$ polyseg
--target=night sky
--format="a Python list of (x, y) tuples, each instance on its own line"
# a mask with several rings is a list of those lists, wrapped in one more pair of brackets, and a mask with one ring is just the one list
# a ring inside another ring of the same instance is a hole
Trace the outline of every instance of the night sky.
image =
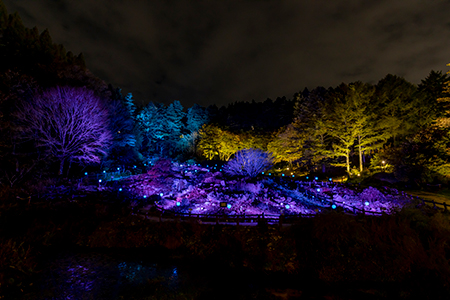
[(3, 0), (9, 13), (18, 11), (27, 27), (37, 26), (40, 31), (48, 28), (54, 42), (63, 44), (65, 48), (77, 54), (83, 52), (88, 67), (95, 75), (127, 92), (132, 92), (137, 103), (152, 101), (167, 103), (178, 100), (186, 107), (198, 103), (205, 106), (214, 103), (219, 106), (236, 101), (259, 101), (280, 96), (290, 97), (305, 87), (312, 88), (317, 86), (334, 87), (343, 82), (361, 81), (375, 83), (389, 73), (401, 76), (416, 84), (433, 70), (447, 71), (446, 65), (450, 60), (450, 0), (317, 0), (279, 1), (248, 0), (204, 1), (183, 0), (163, 1), (115, 0)]

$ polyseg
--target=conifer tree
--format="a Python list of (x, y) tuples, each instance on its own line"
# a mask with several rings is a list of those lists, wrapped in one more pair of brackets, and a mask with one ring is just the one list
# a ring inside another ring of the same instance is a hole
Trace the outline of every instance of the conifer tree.
[(134, 99), (133, 98), (132, 93), (128, 93), (125, 97), (124, 99), (125, 105), (128, 111), (130, 118), (134, 120), (135, 119), (135, 115), (136, 107), (134, 103)]
[(295, 100), (294, 111), (295, 118), (292, 124), (292, 133), (284, 137), (296, 138), (297, 142), (293, 145), (303, 148), (301, 152), (303, 153), (302, 160), (311, 167), (318, 163), (322, 163), (322, 171), (325, 172), (325, 159), (329, 156), (328, 145), (328, 128), (326, 127), (327, 117), (327, 104), (328, 98), (326, 89), (322, 87), (317, 87), (310, 92), (306, 89), (301, 93), (294, 95)]
[(0, 35), (4, 29), (5, 29), (7, 25), (8, 15), (7, 9), (3, 2), (0, 0)]
[[(447, 129), (450, 128), (450, 80), (448, 80), (445, 85), (443, 92), (443, 97), (438, 98), (438, 102), (440, 107), (441, 112), (441, 116), (437, 119), (436, 123), (438, 127)], [(446, 65), (450, 67), (450, 63)], [(450, 71), (448, 71), (447, 74), (450, 74)]]
[(416, 122), (414, 113), (414, 108), (415, 104), (414, 99), (417, 87), (400, 77), (389, 74), (377, 83), (374, 98), (373, 111), (377, 113), (380, 119), (386, 126), (386, 132), (392, 140), (394, 147), (398, 144), (399, 139), (408, 134), (415, 125)]
[(208, 122), (208, 115), (205, 109), (203, 109), (200, 105), (196, 104), (195, 104), (187, 110), (186, 119), (186, 129), (190, 132), (197, 132), (202, 126)]

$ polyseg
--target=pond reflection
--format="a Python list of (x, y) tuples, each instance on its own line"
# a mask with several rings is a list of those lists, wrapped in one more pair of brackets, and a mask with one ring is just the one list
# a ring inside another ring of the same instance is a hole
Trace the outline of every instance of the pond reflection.
[(179, 284), (178, 269), (172, 266), (160, 266), (157, 264), (139, 261), (124, 261), (112, 256), (96, 253), (79, 253), (75, 254), (66, 254), (49, 260), (48, 265), (42, 275), (41, 294), (37, 299), (62, 299), (66, 300), (97, 299), (119, 299), (122, 292), (131, 290), (139, 286), (149, 285), (155, 287), (155, 282), (158, 287), (162, 287), (169, 290), (176, 290)]

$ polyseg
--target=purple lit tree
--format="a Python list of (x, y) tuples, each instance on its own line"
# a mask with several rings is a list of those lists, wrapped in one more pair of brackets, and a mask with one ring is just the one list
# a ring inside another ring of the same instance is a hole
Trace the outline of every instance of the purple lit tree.
[(273, 157), (272, 159), (272, 154), (259, 149), (246, 149), (236, 152), (235, 157), (228, 161), (224, 168), (225, 172), (230, 175), (239, 176), (255, 177), (262, 172), (268, 170), (272, 165)]
[(112, 136), (108, 128), (108, 111), (100, 99), (91, 91), (85, 88), (57, 87), (35, 96), (30, 102), (22, 102), (15, 115), (21, 137), (25, 140), (31, 140), (35, 142), (37, 147), (45, 150), (50, 157), (56, 159), (59, 163), (59, 175), (63, 174), (65, 164), (74, 162), (85, 163), (99, 163), (102, 157), (107, 155), (107, 151), (112, 141)]

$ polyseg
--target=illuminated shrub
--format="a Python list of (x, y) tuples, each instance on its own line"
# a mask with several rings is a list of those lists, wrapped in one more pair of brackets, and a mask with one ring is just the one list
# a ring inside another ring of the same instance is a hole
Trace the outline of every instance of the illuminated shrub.
[(244, 149), (236, 152), (234, 158), (227, 162), (224, 168), (225, 172), (229, 175), (235, 176), (239, 176), (254, 177), (270, 168), (272, 165), (272, 154), (258, 149)]

